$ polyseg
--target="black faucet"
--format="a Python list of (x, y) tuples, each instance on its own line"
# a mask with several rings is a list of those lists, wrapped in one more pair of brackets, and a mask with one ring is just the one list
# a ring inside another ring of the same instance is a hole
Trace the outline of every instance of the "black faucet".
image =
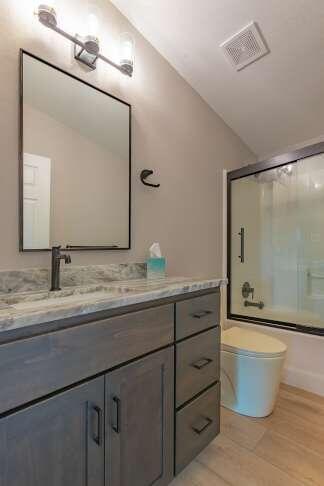
[(51, 291), (57, 291), (61, 290), (60, 285), (60, 264), (61, 260), (64, 260), (65, 264), (69, 264), (71, 263), (71, 259), (70, 255), (66, 254), (61, 254), (61, 246), (53, 246), (52, 249), (52, 256), (51, 279)]

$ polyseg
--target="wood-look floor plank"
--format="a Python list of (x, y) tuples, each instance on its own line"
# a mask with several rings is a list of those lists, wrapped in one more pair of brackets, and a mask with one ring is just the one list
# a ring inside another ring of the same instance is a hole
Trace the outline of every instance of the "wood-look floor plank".
[(300, 395), (294, 394), (289, 391), (281, 390), (277, 402), (278, 406), (302, 418), (320, 426), (324, 426), (324, 405), (315, 401)]
[(287, 384), (281, 383), (280, 388), (279, 395), (281, 391), (286, 391), (292, 394), (294, 394), (315, 402), (324, 406), (324, 396), (321, 396), (316, 394)]
[(324, 462), (323, 457), (308, 449), (270, 430), (268, 430), (255, 449), (255, 454), (269, 463), (274, 465), (284, 471), (289, 475), (306, 484), (312, 486), (316, 485), (320, 486), (324, 486)]
[(196, 461), (194, 461), (172, 482), (170, 486), (231, 486), (214, 472), (209, 469), (205, 466)]
[(276, 411), (268, 419), (264, 427), (271, 431), (275, 432), (289, 440), (323, 456), (324, 459), (324, 426), (314, 423), (310, 420), (308, 420), (293, 413), (284, 408), (277, 407)]
[(238, 414), (225, 408), (221, 408), (221, 430), (224, 435), (236, 443), (250, 450), (254, 449), (265, 433), (267, 429), (262, 425), (260, 423), (249, 420), (249, 418)]
[(225, 481), (229, 483), (233, 486), (300, 486), (304, 483), (298, 481), (280, 469), (248, 450), (236, 444), (221, 433), (198, 457), (197, 461), (213, 471)]

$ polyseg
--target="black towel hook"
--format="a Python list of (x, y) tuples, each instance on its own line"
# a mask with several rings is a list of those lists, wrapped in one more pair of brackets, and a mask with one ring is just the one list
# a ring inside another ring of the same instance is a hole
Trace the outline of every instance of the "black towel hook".
[(140, 178), (143, 184), (150, 187), (159, 188), (160, 186), (160, 184), (153, 184), (146, 182), (146, 178), (153, 174), (153, 170), (145, 169), (141, 171)]

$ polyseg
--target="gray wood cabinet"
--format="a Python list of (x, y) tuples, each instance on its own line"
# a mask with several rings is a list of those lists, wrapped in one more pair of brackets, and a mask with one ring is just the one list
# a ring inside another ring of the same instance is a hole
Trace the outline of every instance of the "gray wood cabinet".
[[(176, 301), (162, 300), (142, 309), (138, 307), (123, 314), (98, 319), (87, 317), (87, 322), (51, 332), (0, 344), (1, 381), (0, 416), (0, 486), (167, 486), (178, 472), (184, 468), (219, 432), (219, 355), (220, 351), (219, 306), (219, 291), (197, 294), (193, 298), (178, 296)], [(176, 370), (173, 362), (176, 355)]]
[(111, 373), (106, 376), (106, 486), (163, 486), (172, 481), (173, 472), (173, 348), (169, 348), (142, 359)]
[(104, 393), (104, 378), (100, 377), (84, 384), (44, 401), (26, 408), (0, 420), (0, 486), (67, 486), (71, 485), (86, 486), (104, 486), (104, 450), (103, 431)]

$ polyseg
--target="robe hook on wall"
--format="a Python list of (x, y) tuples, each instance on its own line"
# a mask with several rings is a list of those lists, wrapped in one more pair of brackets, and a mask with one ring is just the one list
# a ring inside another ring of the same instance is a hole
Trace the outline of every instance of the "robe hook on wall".
[(143, 184), (147, 186), (155, 188), (159, 188), (160, 186), (160, 184), (154, 184), (147, 182), (146, 181), (147, 177), (148, 177), (153, 174), (153, 170), (145, 169), (141, 171), (140, 178)]

